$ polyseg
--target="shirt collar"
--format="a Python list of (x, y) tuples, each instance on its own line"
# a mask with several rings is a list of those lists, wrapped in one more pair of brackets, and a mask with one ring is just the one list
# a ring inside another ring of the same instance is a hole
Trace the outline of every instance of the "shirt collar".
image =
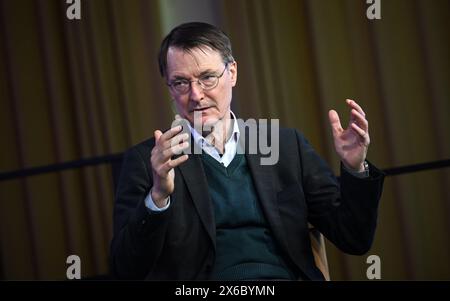
[[(237, 120), (235, 115), (230, 109), (232, 123), (233, 127), (232, 130), (232, 134), (231, 134), (229, 139), (227, 140), (225, 144), (232, 142), (236, 142), (239, 140), (240, 134), (240, 133)], [(194, 128), (189, 124), (189, 128), (192, 135), (195, 143), (201, 147), (207, 146), (211, 147), (212, 145)]]

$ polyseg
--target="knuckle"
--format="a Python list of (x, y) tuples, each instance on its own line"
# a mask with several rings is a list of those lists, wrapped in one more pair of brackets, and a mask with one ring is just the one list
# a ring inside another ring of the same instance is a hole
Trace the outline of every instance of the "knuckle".
[(171, 149), (167, 149), (162, 152), (162, 153), (164, 157), (172, 155), (171, 154)]
[(174, 167), (173, 164), (174, 164), (173, 161), (169, 161), (166, 163), (168, 168), (170, 169)]
[(152, 156), (155, 156), (160, 153), (160, 148), (157, 146), (155, 146), (152, 150), (151, 152)]

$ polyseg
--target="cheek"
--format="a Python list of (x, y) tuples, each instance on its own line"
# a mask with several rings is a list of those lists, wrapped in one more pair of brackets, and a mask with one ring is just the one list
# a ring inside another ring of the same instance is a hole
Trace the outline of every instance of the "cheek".
[(214, 100), (218, 108), (222, 111), (228, 108), (230, 104), (232, 95), (232, 89), (229, 87), (224, 87), (216, 93), (212, 94), (210, 98)]
[(189, 120), (189, 110), (188, 101), (187, 101), (183, 98), (176, 98), (172, 101), (174, 102), (173, 105), (174, 105), (176, 110), (176, 114), (178, 114), (183, 118)]
[(185, 97), (177, 97), (173, 99), (175, 100), (174, 101), (178, 111), (188, 111), (188, 99)]
[(218, 105), (221, 111), (224, 111), (228, 109), (230, 105), (232, 96), (231, 89), (225, 89), (222, 94), (219, 102)]

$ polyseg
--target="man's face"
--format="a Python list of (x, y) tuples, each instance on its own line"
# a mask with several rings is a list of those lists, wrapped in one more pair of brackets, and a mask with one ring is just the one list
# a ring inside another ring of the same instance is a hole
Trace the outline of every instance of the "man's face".
[[(189, 91), (185, 93), (179, 93), (172, 88), (169, 89), (172, 98), (175, 102), (178, 113), (182, 118), (187, 119), (193, 126), (194, 122), (194, 114), (201, 117), (201, 122), (202, 126), (213, 126), (217, 121), (230, 116), (230, 107), (232, 96), (232, 88), (236, 85), (237, 73), (237, 63), (229, 63), (216, 87), (210, 90), (204, 90), (196, 81), (191, 83)], [(167, 56), (167, 80), (169, 84), (176, 80), (185, 79), (190, 81), (195, 80), (208, 75), (219, 76), (224, 71), (225, 65), (219, 52), (213, 50), (209, 48), (196, 48), (188, 52), (178, 48), (170, 47)], [(200, 122), (197, 119), (196, 123)]]

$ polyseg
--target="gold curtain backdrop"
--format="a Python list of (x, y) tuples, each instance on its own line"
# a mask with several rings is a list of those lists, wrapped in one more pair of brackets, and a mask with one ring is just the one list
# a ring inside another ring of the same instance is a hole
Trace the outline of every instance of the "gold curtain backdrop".
[[(156, 59), (161, 40), (174, 26), (187, 21), (205, 21), (220, 26), (231, 38), (239, 72), (232, 105), (234, 112), (241, 118), (279, 118), (281, 125), (301, 130), (316, 149), (338, 173), (339, 161), (334, 152), (327, 114), (329, 109), (336, 108), (345, 124), (349, 118), (345, 98), (356, 99), (365, 110), (370, 123), (371, 145), (368, 156), (380, 169), (450, 158), (450, 69), (449, 56), (450, 0), (381, 0), (381, 20), (367, 20), (365, 0), (114, 0), (81, 0), (81, 20), (67, 20), (65, 0), (0, 0), (0, 131), (3, 145), (0, 158), (0, 172), (4, 172), (121, 152), (152, 135), (154, 130), (168, 128), (175, 114), (164, 81), (160, 78)], [(74, 253), (81, 258), (82, 278), (108, 274), (108, 250), (112, 233), (113, 185), (110, 165), (101, 165), (9, 180), (0, 182), (0, 279), (66, 279), (66, 257)], [(450, 196), (448, 192), (450, 173), (448, 168), (386, 178), (377, 231), (373, 247), (366, 256), (347, 256), (328, 243), (327, 250), (331, 280), (366, 280), (367, 255), (374, 254), (381, 258), (381, 279), (450, 279)]]

